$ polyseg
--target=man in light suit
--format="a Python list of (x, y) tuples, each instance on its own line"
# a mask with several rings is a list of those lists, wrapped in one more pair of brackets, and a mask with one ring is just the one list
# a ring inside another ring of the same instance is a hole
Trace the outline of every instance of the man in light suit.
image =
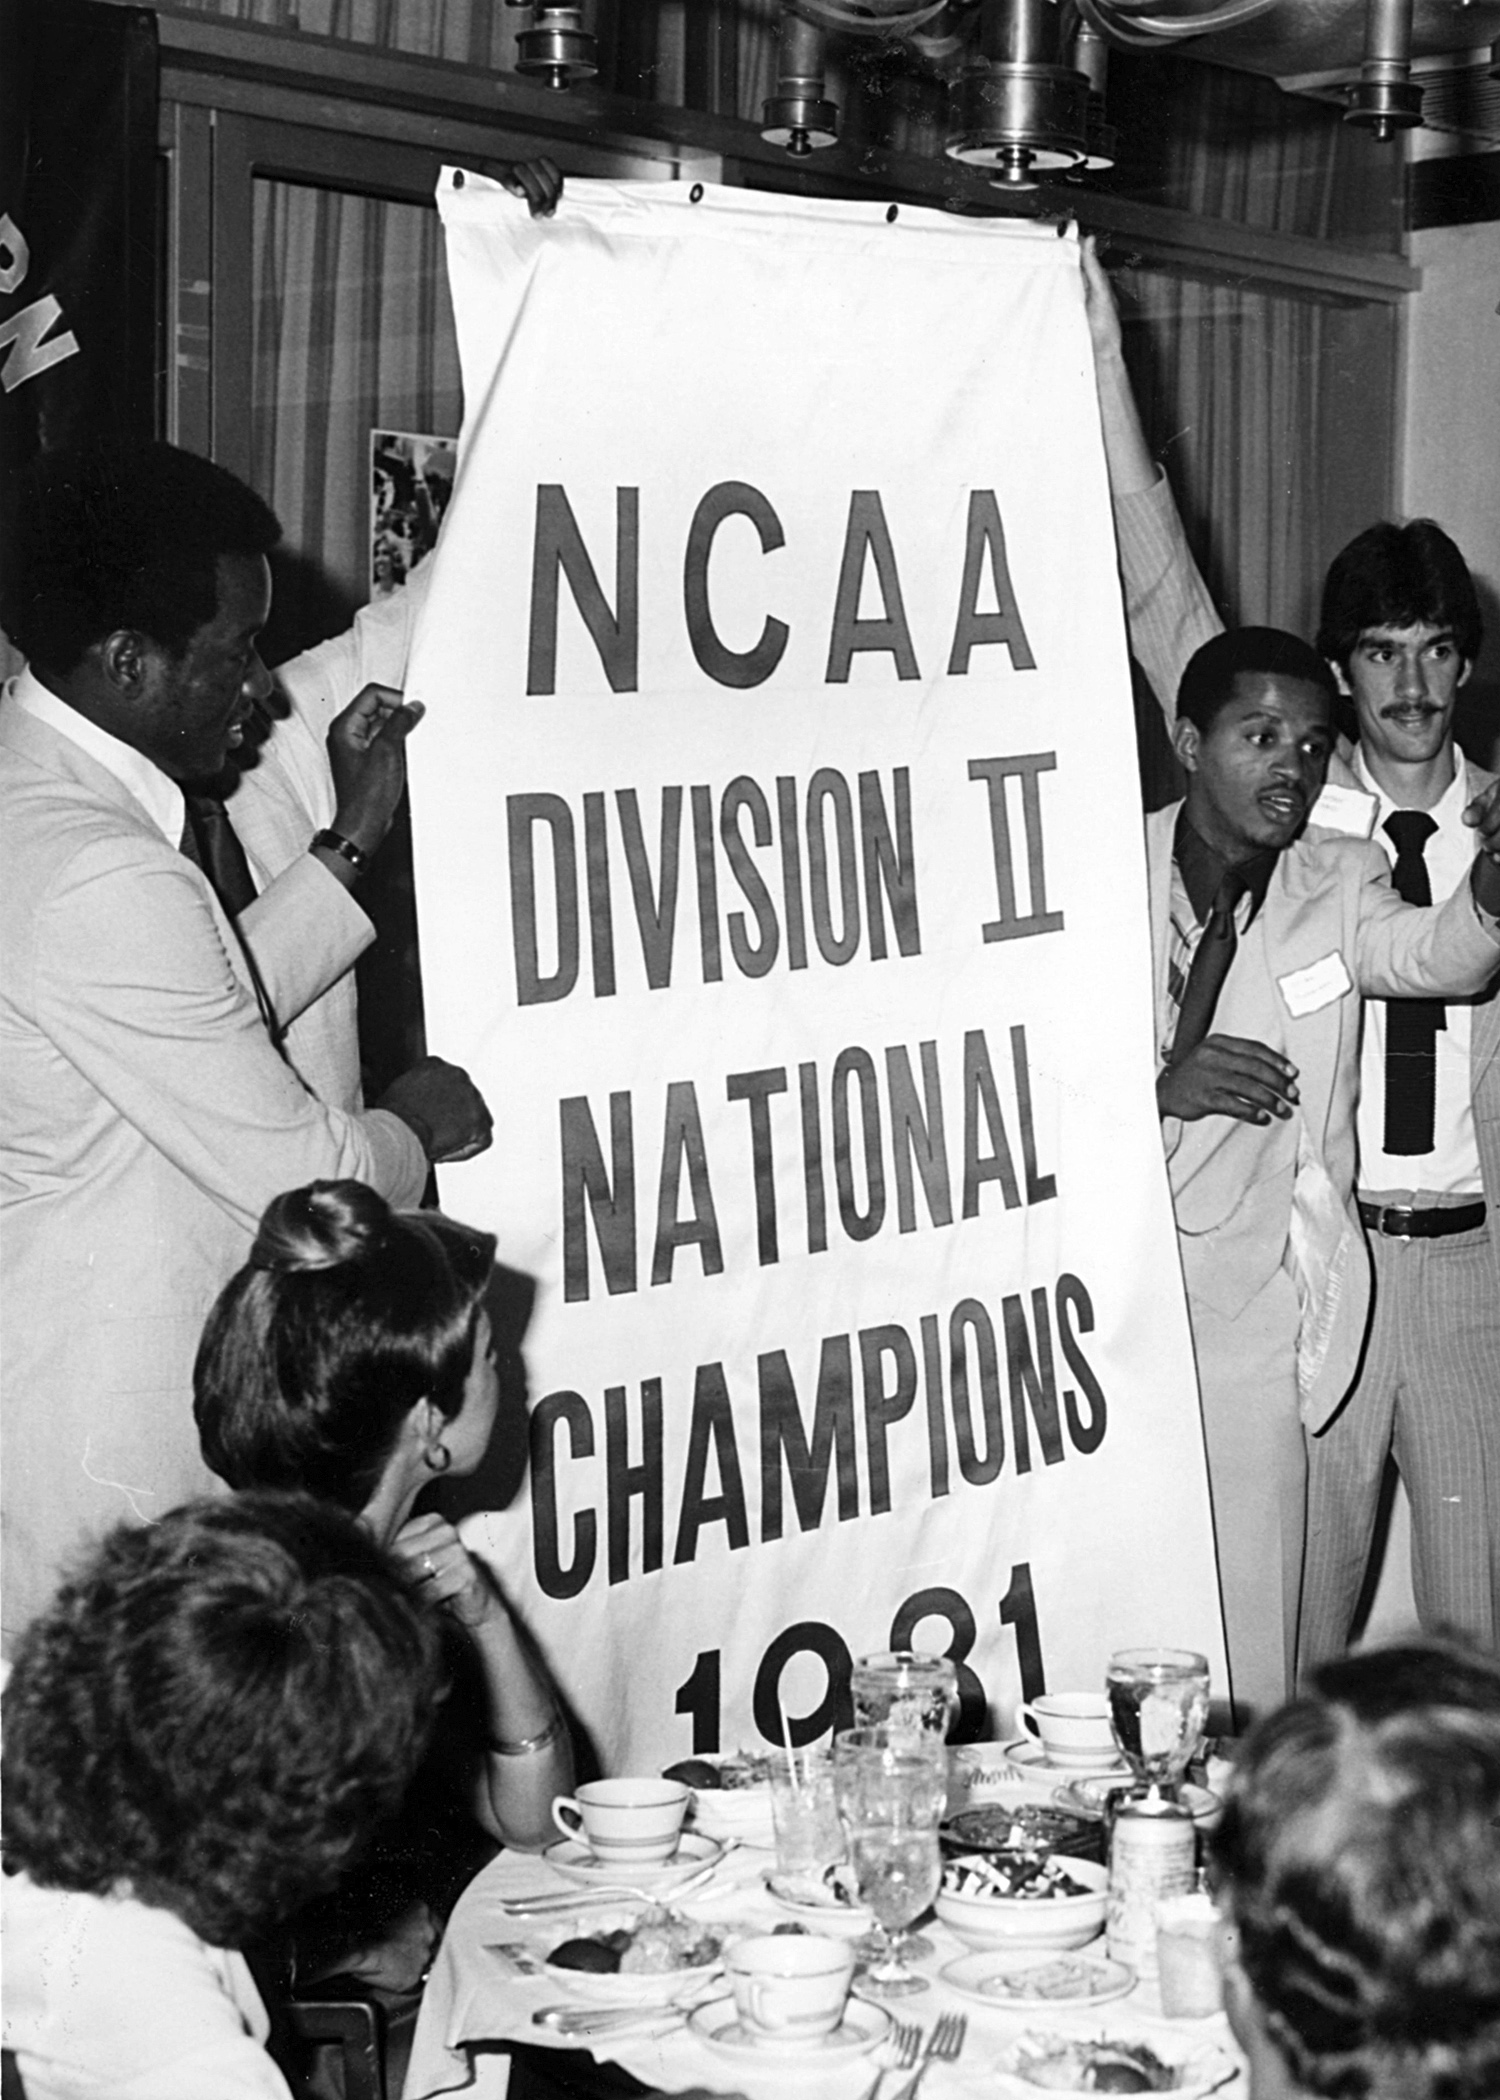
[(341, 885), (307, 853), (266, 909), (254, 967), (208, 879), (183, 853), (184, 797), (178, 782), (217, 775), (268, 679), (255, 645), (270, 606), (268, 551), (280, 533), (272, 513), (232, 475), (167, 445), (44, 457), (22, 491), (10, 524), (1, 619), (29, 663), (0, 701), (0, 1164), (3, 1369), (5, 1628), (13, 1633), (54, 1588), (60, 1568), (87, 1538), (122, 1516), (148, 1517), (207, 1486), (191, 1415), (191, 1364), (208, 1304), (247, 1252), (260, 1213), (273, 1194), (315, 1178), (362, 1177), (399, 1205), (419, 1201), (432, 1159), (467, 1157), (489, 1142), (489, 1114), (466, 1074), (433, 1058), (401, 1077), (374, 1111), (358, 1115), (317, 1102), (275, 1050), (269, 1017), (300, 1010), (354, 959)]
[(1475, 991), (1500, 966), (1500, 792), (1475, 809), (1480, 845), (1469, 879), (1435, 912), (1401, 902), (1378, 847), (1307, 826), (1333, 744), (1334, 679), (1309, 645), (1273, 629), (1240, 629), (1213, 638), (1191, 657), (1178, 691), (1173, 743), (1189, 778), (1186, 800), (1148, 819), (1148, 869), (1161, 1069), (1157, 1089), (1200, 1384), (1233, 1699), (1238, 1716), (1278, 1703), (1293, 1677), (1303, 1554), (1307, 1467), (1303, 1431), (1323, 1428), (1355, 1375), (1370, 1302), (1369, 1262), (1353, 1196), (1361, 998)]
[[(1309, 1667), (1344, 1648), (1368, 1564), (1386, 1455), (1393, 1451), (1412, 1505), (1414, 1590), (1421, 1624), (1430, 1631), (1456, 1627), (1500, 1647), (1500, 1214), (1500, 974), (1477, 994), (1428, 1017), (1426, 1054), (1387, 1058), (1387, 1008), (1368, 1008), (1362, 1052), (1358, 1128), (1360, 1213), (1371, 1236), (1375, 1281), (1372, 1323), (1356, 1389), (1310, 1447), (1309, 1546), (1298, 1666)], [(1336, 556), (1326, 579), (1317, 645), (1334, 670), (1359, 741), (1339, 741), (1313, 821), (1372, 837), (1394, 866), (1399, 852), (1390, 822), (1399, 811), (1430, 813), (1435, 828), (1423, 851), (1429, 895), (1441, 899), (1464, 881), (1472, 848), (1472, 810), (1496, 779), (1457, 750), (1454, 710), (1483, 638), (1477, 592), (1459, 549), (1430, 519), (1369, 527)], [(1104, 270), (1085, 242), (1085, 278), (1132, 648), (1165, 706), (1188, 654), (1222, 625), (1188, 548), (1168, 485), (1147, 449), (1121, 358), (1118, 323)], [(1420, 1104), (1422, 1129), (1401, 1127)]]

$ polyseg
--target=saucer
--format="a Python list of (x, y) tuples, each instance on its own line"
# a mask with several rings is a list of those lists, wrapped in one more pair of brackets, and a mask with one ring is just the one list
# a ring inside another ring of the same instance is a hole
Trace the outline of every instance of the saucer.
[(960, 1994), (994, 2009), (1023, 2012), (1043, 2010), (1085, 2009), (1121, 1998), (1132, 1990), (1137, 1980), (1133, 1968), (1119, 1962), (1082, 1953), (995, 1952), (975, 1952), (946, 1964), (939, 1972), (940, 1979)]
[(852, 1996), (847, 2000), (843, 2022), (829, 2034), (817, 2037), (754, 2037), (739, 2019), (733, 1997), (715, 1999), (695, 2009), (688, 2018), (687, 2029), (710, 2050), (745, 2066), (757, 2062), (768, 2064), (802, 2063), (811, 2068), (859, 2056), (877, 2045), (890, 2030), (890, 2017), (880, 2006)]
[(1058, 1762), (1048, 1757), (1042, 1745), (1028, 1735), (1004, 1744), (1003, 1753), (1010, 1766), (1026, 1776), (1048, 1775), (1060, 1780), (1075, 1780), (1110, 1776), (1130, 1777), (1128, 1767), (1118, 1754), (1082, 1764)]
[(686, 1832), (680, 1838), (676, 1852), (670, 1859), (648, 1864), (600, 1861), (584, 1843), (576, 1839), (560, 1839), (545, 1848), (542, 1856), (564, 1876), (585, 1885), (665, 1890), (718, 1860), (726, 1849), (717, 1840)]
[(773, 1869), (765, 1872), (762, 1878), (769, 1892), (778, 1904), (799, 1917), (817, 1920), (821, 1930), (836, 1930), (844, 1923), (861, 1932), (872, 1923), (873, 1914), (863, 1904), (842, 1902), (832, 1889), (807, 1877), (785, 1876)]

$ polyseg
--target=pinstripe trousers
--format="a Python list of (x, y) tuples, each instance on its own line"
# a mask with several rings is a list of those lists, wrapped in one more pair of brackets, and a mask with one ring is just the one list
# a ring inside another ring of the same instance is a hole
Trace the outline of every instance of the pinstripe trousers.
[(1500, 1646), (1500, 1304), (1487, 1234), (1500, 1225), (1492, 1219), (1472, 1231), (1434, 1240), (1402, 1240), (1371, 1234), (1375, 1314), (1359, 1382), (1332, 1425), (1309, 1441), (1308, 1541), (1298, 1661), (1302, 1671), (1343, 1650), (1367, 1566), (1380, 1483), (1387, 1455), (1393, 1454), (1411, 1502), (1414, 1594), (1422, 1627), (1459, 1629), (1493, 1650)]

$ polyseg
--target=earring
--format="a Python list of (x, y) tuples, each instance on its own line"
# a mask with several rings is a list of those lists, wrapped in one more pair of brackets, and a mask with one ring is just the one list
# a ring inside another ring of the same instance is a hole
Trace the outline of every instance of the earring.
[(445, 1473), (451, 1465), (451, 1452), (445, 1444), (439, 1442), (424, 1451), (424, 1462), (428, 1469), (438, 1475)]

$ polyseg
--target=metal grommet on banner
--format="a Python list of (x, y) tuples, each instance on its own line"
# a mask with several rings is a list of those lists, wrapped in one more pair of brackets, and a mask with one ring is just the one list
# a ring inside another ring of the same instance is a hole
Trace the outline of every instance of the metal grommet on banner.
[(702, 200), (704, 189), (702, 182), (695, 182), (692, 186), (689, 193), (689, 200), (691, 204), (696, 204)]
[(894, 223), (898, 216), (898, 207), (894, 203), (888, 206), (885, 216), (887, 223)]

